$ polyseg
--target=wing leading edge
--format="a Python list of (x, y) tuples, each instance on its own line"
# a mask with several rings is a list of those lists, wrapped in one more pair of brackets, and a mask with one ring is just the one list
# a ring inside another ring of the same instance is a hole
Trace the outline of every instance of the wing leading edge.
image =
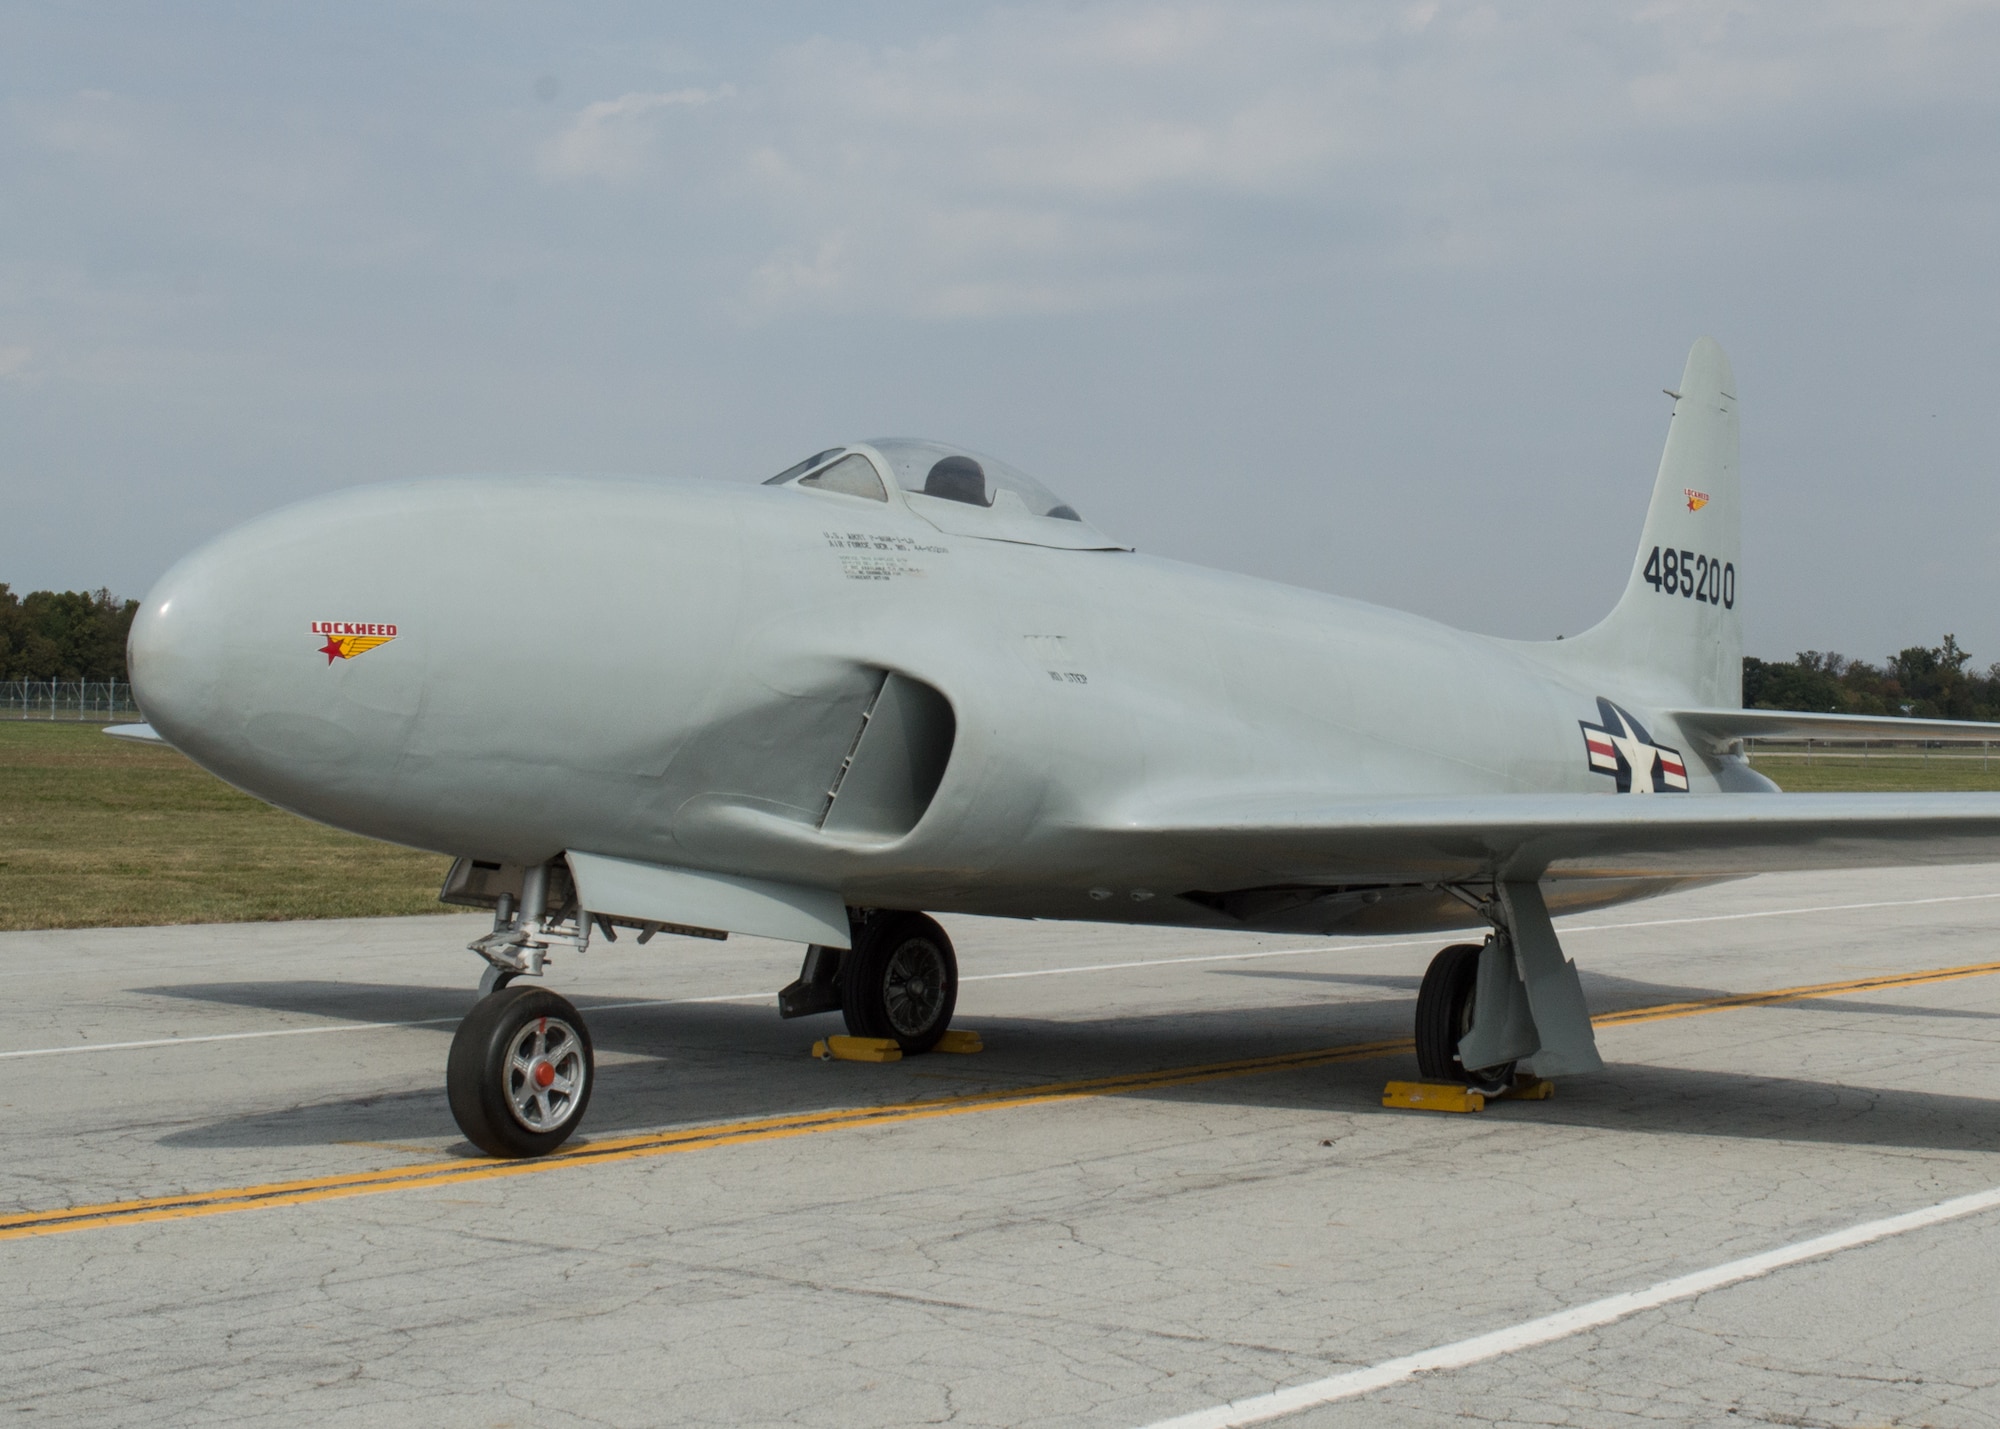
[(1542, 794), (1309, 802), (1283, 797), (1133, 814), (1090, 831), (1129, 858), (1199, 877), (1208, 888), (1222, 872), (1239, 886), (1284, 882), (1401, 883), (1556, 877), (1724, 877), (1758, 872), (2000, 861), (2000, 794), (1885, 794), (1546, 795)]

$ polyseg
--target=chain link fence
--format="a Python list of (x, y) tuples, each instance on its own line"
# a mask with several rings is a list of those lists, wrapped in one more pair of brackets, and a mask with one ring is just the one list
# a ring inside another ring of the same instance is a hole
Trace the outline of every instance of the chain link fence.
[(1783, 763), (1835, 765), (1850, 762), (1917, 763), (1956, 766), (1976, 762), (1982, 773), (1989, 769), (2000, 739), (2000, 724), (1996, 724), (1993, 740), (1958, 736), (1949, 739), (1871, 740), (1847, 739), (1783, 740), (1750, 738), (1742, 742), (1753, 764), (1772, 766)]
[(0, 681), (0, 719), (110, 722), (141, 719), (129, 682), (61, 681)]

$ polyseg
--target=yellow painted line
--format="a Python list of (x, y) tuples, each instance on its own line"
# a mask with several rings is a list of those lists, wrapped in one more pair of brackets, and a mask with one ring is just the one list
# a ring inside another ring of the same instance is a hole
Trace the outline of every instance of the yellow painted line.
[[(829, 1109), (590, 1141), (545, 1158), (530, 1160), (465, 1159), (0, 1216), (0, 1241), (113, 1225), (142, 1224), (387, 1192), (456, 1185), (836, 1131), (1122, 1094), (1404, 1054), (1414, 1047), (1410, 1038), (1396, 1038), (1205, 1064), (867, 1106)], [(2000, 973), (2000, 961), (1657, 1005), (1595, 1017), (1596, 1026), (1621, 1026), (1723, 1010), (1913, 986)]]
[(544, 1159), (510, 1161), (468, 1159), (19, 1214), (0, 1217), (0, 1240), (113, 1224), (143, 1223), (422, 1187), (450, 1185), (688, 1151), (814, 1134), (853, 1126), (884, 1125), (982, 1111), (1101, 1096), (1389, 1055), (1411, 1049), (1410, 1039), (1395, 1039), (1233, 1061), (863, 1107), (849, 1107), (593, 1141)]
[(1772, 1005), (1790, 1001), (1841, 996), (1861, 992), (1910, 987), (2000, 973), (2000, 961), (1902, 974), (1894, 974), (1837, 982), (1695, 1000), (1603, 1014), (1592, 1018), (1593, 1026), (1608, 1027), (1683, 1017), (1732, 1008)]

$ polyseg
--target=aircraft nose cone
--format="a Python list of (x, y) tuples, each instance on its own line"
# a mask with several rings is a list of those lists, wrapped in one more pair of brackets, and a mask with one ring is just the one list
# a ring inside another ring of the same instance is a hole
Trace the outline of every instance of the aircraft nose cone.
[[(131, 678), (141, 709), (163, 738), (222, 779), (271, 803), (330, 825), (409, 846), (526, 863), (569, 846), (604, 810), (658, 787), (691, 726), (707, 708), (736, 630), (725, 599), (740, 576), (735, 524), (743, 496), (735, 489), (573, 478), (452, 478), (334, 491), (249, 522), (183, 559), (147, 594), (130, 633)], [(643, 813), (645, 838), (655, 840), (683, 796)], [(591, 539), (522, 544), (558, 523)]]
[(357, 784), (383, 781), (403, 750), (422, 684), (424, 657), (394, 621), (407, 600), (370, 549), (372, 497), (330, 498), (259, 519), (182, 559), (149, 593), (133, 623), (127, 650), (135, 695), (147, 718), (165, 739), (217, 775), (270, 801), (334, 822)]
[(230, 608), (235, 602), (223, 563), (215, 558), (213, 545), (179, 562), (148, 594), (134, 618), (128, 638), (128, 663), (135, 696), (148, 721), (165, 739), (204, 763), (200, 750), (213, 743), (219, 728), (221, 683), (218, 665)]

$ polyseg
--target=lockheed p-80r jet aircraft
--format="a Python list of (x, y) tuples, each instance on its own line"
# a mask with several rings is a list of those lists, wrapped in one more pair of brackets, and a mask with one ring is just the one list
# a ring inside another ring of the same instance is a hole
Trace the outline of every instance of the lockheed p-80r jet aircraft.
[(779, 995), (783, 1016), (839, 1012), (851, 1032), (926, 1052), (949, 1028), (959, 971), (935, 911), (1309, 934), (1486, 928), (1436, 955), (1416, 1003), (1417, 1054), (1424, 1077), (1493, 1087), (1527, 1064), (1544, 1077), (1600, 1067), (1574, 964), (1564, 959), (1550, 917), (1753, 871), (2000, 859), (2000, 795), (1784, 795), (1745, 762), (1744, 737), (1989, 735), (1993, 727), (1741, 709), (1741, 612), (1756, 584), (1740, 553), (1737, 397), (1724, 353), (1705, 339), (1690, 352), (1629, 583), (1609, 617), (1575, 639), (1540, 644), (1488, 638), (1346, 599), (1135, 554), (1029, 476), (967, 450), (902, 438), (832, 446), (759, 486), (662, 479), (498, 478), (436, 480), (343, 491), (252, 521), (181, 561), (150, 594), (131, 629), (131, 679), (152, 731), (222, 778), (271, 803), (355, 833), (456, 856), (441, 898), (493, 911), (481, 997), (456, 1034), (446, 1070), (451, 1107), (468, 1139), (495, 1156), (545, 1155), (576, 1131), (593, 1090), (591, 1038), (575, 1006), (531, 981), (552, 957), (627, 932), (774, 937), (806, 945), (801, 976)]

